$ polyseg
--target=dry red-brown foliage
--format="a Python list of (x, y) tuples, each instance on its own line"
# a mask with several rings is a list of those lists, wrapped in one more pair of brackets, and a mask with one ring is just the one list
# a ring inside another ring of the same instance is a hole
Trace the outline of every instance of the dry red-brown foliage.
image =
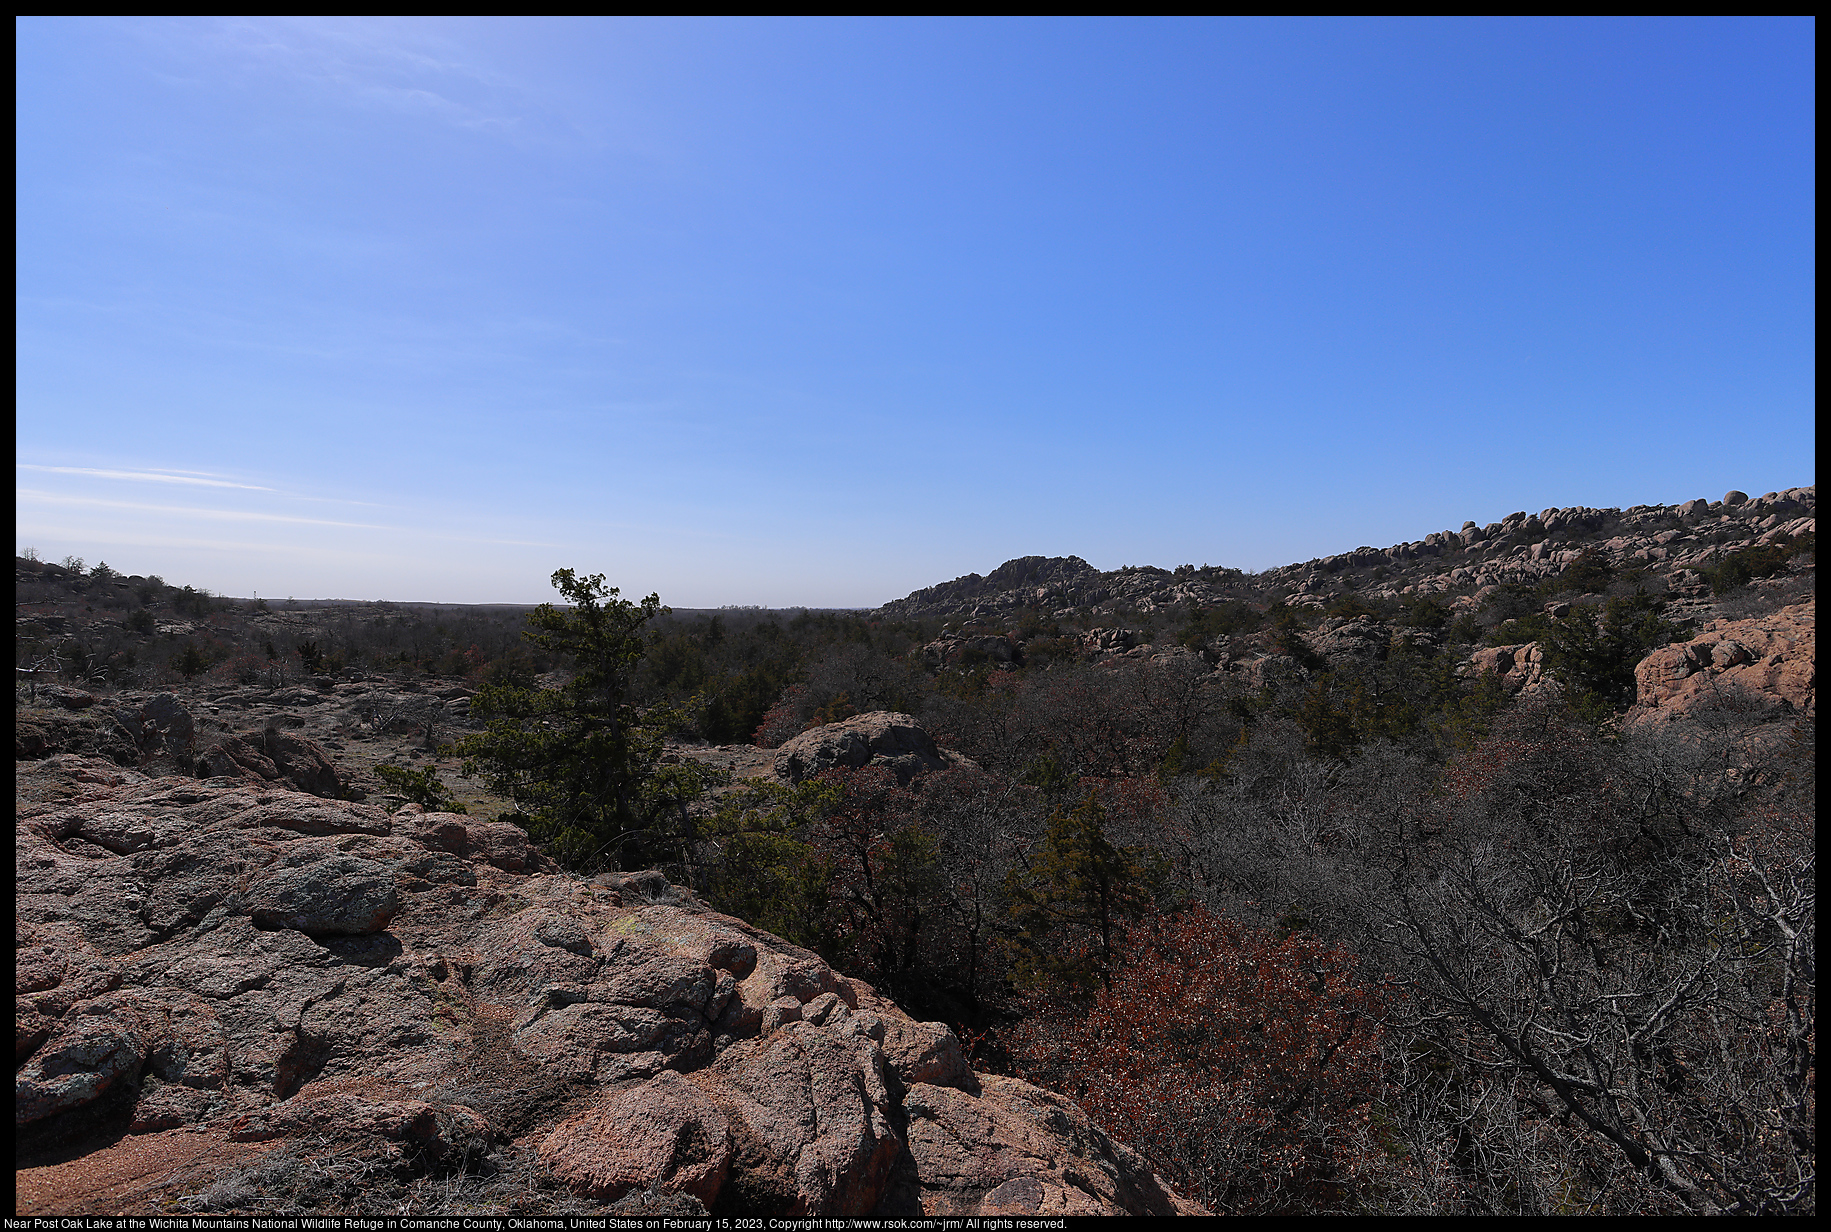
[(1077, 1099), (1097, 1122), (1140, 1151), (1187, 1195), (1219, 1211), (1260, 1213), (1336, 1208), (1346, 1200), (1356, 1176), (1379, 1156), (1368, 1130), (1369, 1104), (1381, 1090), (1377, 994), (1358, 980), (1353, 957), (1344, 950), (1303, 935), (1278, 936), (1197, 909), (1128, 932), (1129, 960), (1087, 1007), (1059, 1000), (1010, 1031), (1006, 1043), (1021, 1075)]

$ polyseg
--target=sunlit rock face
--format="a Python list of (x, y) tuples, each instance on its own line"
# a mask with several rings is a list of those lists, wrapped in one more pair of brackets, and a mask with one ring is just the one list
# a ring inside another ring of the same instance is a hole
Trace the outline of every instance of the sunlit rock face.
[[(224, 1162), (200, 1200), (230, 1210), (259, 1194), (259, 1169), (228, 1163), (234, 1150), (299, 1143), (405, 1169), (490, 1167), (517, 1179), (539, 1174), (581, 1209), (622, 1201), (780, 1215), (956, 1212), (1167, 1213), (1192, 1209), (1063, 1100), (1020, 1082), (975, 1076), (948, 1027), (914, 1021), (869, 986), (839, 974), (813, 954), (709, 909), (656, 874), (610, 874), (589, 880), (557, 870), (512, 824), (321, 798), (248, 776), (154, 778), (97, 758), (64, 754), (21, 764), (17, 825), (17, 1130), (26, 1146), (89, 1141), (111, 1127), (145, 1143), (173, 1133), (219, 1140)], [(933, 742), (892, 715), (853, 720), (873, 758), (936, 757)]]

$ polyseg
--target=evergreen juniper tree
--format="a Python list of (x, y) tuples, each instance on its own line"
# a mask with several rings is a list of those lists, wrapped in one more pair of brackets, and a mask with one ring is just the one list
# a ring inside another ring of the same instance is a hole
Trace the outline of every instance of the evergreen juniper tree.
[(601, 574), (582, 577), (569, 568), (553, 573), (552, 582), (571, 606), (543, 605), (530, 614), (526, 639), (569, 663), (573, 678), (555, 688), (501, 682), (481, 688), (472, 700), (472, 711), (487, 722), (484, 731), (460, 741), (456, 750), (466, 757), (465, 774), (480, 774), (492, 790), (514, 801), (520, 822), (560, 860), (574, 867), (646, 865), (685, 837), (670, 830), (685, 785), (670, 781), (659, 791), (658, 765), (673, 711), (639, 711), (631, 698), (635, 674), (650, 644), (643, 626), (668, 611), (653, 593), (639, 603), (622, 600)]

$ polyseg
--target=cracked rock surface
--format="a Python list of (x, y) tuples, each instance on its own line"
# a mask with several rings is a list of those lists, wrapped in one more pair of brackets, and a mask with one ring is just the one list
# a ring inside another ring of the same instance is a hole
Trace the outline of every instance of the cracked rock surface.
[(915, 1022), (869, 986), (834, 971), (813, 954), (713, 911), (651, 872), (584, 879), (555, 868), (514, 825), (320, 798), (262, 778), (154, 778), (92, 756), (65, 754), (19, 764), (16, 821), (16, 1105), (22, 1214), (73, 1213), (106, 1192), (111, 1211), (374, 1209), (409, 1176), (461, 1177), (476, 1209), (795, 1215), (1195, 1212), (1068, 1102), (1019, 1081), (975, 1076), (947, 1026)]

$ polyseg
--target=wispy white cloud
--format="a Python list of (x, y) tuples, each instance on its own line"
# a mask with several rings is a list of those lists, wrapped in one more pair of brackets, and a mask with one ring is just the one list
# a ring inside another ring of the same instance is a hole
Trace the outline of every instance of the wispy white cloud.
[(253, 521), (372, 530), (399, 531), (403, 528), (375, 524), (357, 523), (244, 510), (165, 506), (138, 502), (114, 501), (90, 497), (67, 495), (22, 488), (16, 490), (16, 500), (21, 506), (35, 502), (51, 505), (124, 510), (137, 512), (230, 521)]
[(398, 555), (392, 553), (354, 550), (344, 543), (328, 545), (321, 543), (265, 540), (245, 541), (215, 537), (198, 537), (127, 528), (112, 528), (104, 535), (98, 535), (95, 527), (47, 522), (33, 527), (32, 534), (42, 538), (92, 545), (86, 549), (126, 547), (185, 550), (220, 554), (246, 561), (267, 561), (277, 556), (294, 557), (340, 563), (364, 561), (377, 564), (399, 565)]
[(209, 509), (101, 499), (21, 488), (16, 490), (16, 501), (22, 509), (34, 504), (63, 507), (131, 511), (137, 513), (168, 516), (176, 520), (195, 518), (234, 522), (260, 522), (387, 532), (398, 536), (477, 545), (560, 549), (571, 546), (562, 542), (481, 536), (404, 526), (351, 522), (236, 509)]
[(506, 130), (517, 126), (527, 108), (526, 90), (504, 74), (486, 66), (429, 21), (368, 18), (272, 18), (228, 18), (206, 24), (206, 41), (266, 73), (282, 74), (357, 106), (383, 108), (472, 129)]
[(269, 487), (233, 482), (217, 478), (205, 477), (206, 473), (192, 472), (129, 471), (84, 467), (71, 467), (16, 463), (16, 469), (48, 473), (79, 475), (92, 477), (136, 481), (156, 482), (268, 492), (276, 491)]
[(318, 495), (240, 481), (218, 472), (185, 470), (176, 468), (128, 465), (113, 467), (73, 466), (16, 462), (16, 469), (51, 475), (67, 475), (87, 479), (101, 479), (125, 482), (152, 482), (266, 493), (277, 499), (385, 510), (392, 507), (382, 502), (357, 500), (348, 497)]

